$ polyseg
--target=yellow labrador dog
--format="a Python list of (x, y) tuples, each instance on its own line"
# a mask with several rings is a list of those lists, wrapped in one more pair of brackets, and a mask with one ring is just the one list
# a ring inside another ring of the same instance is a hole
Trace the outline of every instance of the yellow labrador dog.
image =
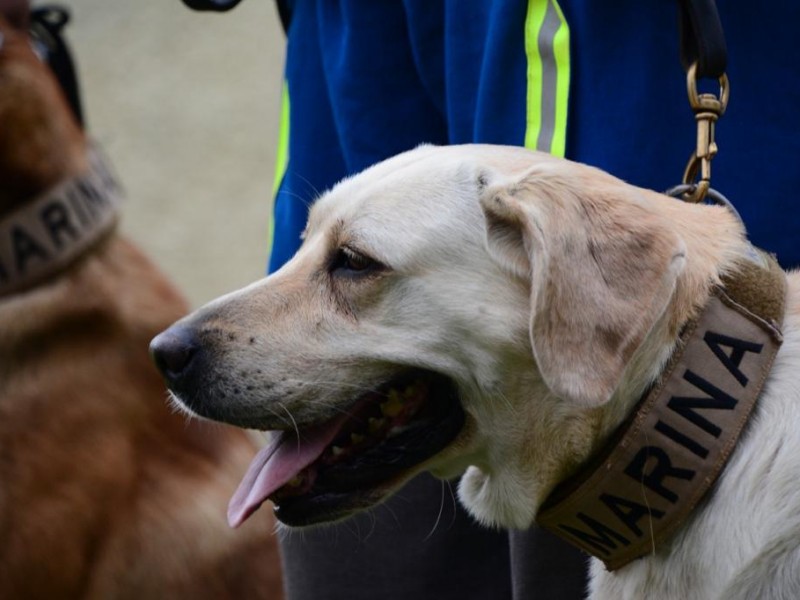
[[(245, 427), (277, 431), (270, 446), (257, 455), (229, 507), (229, 521), (236, 527), (269, 498), (280, 521), (293, 527), (340, 519), (382, 500), (415, 474), (426, 469), (443, 478), (461, 475), (459, 499), (478, 520), (492, 526), (527, 528), (541, 515), (546, 499), (614, 441), (644, 397), (660, 386), (674, 354), (724, 281), (765, 260), (751, 248), (735, 215), (722, 206), (692, 205), (632, 186), (593, 168), (516, 148), (484, 146), (422, 147), (388, 160), (338, 184), (313, 205), (301, 249), (283, 269), (264, 280), (214, 301), (158, 336), (150, 347), (177, 401), (191, 413)], [(703, 339), (734, 383), (756, 378), (744, 369), (769, 341), (785, 340), (772, 365), (759, 366), (760, 397), (738, 441), (720, 451), (728, 460), (713, 489), (643, 551), (643, 556), (608, 569), (594, 560), (591, 593), (593, 598), (800, 598), (800, 433), (800, 279), (778, 272), (776, 319), (742, 317), (773, 332), (758, 344), (729, 336)], [(655, 528), (676, 500), (678, 486), (699, 483), (679, 457), (653, 454), (627, 466), (638, 473), (643, 497), (601, 496), (617, 522), (579, 512), (585, 527), (579, 536), (600, 555), (633, 545), (635, 533)], [(720, 437), (716, 417), (738, 403), (719, 389), (700, 382), (701, 398), (672, 397), (674, 412), (688, 421), (688, 434), (657, 425), (666, 441), (698, 456), (714, 452), (711, 438)]]

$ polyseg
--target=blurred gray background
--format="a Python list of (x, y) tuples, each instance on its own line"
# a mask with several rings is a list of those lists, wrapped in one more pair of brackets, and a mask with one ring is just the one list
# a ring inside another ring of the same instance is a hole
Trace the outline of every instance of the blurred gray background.
[(246, 0), (229, 13), (196, 13), (177, 0), (61, 0), (73, 17), (65, 32), (77, 63), (89, 133), (105, 147), (128, 194), (121, 225), (173, 279), (195, 307), (263, 276), (267, 259), (267, 233), (270, 214), (285, 40), (272, 0)]

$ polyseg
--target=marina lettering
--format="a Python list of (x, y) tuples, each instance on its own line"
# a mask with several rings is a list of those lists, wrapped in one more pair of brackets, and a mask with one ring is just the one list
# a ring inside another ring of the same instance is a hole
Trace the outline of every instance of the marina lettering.
[(617, 548), (616, 540), (624, 546), (630, 545), (630, 541), (618, 532), (583, 513), (579, 512), (576, 516), (591, 529), (594, 535), (583, 530), (578, 529), (565, 524), (560, 524), (559, 528), (576, 538), (581, 540), (606, 555), (610, 554), (610, 551)]
[(664, 516), (665, 512), (631, 500), (606, 493), (600, 496), (601, 501), (617, 516), (619, 520), (625, 524), (631, 532), (640, 537), (642, 532), (638, 525), (638, 521), (645, 516), (660, 518)]
[(655, 424), (654, 429), (678, 444), (682, 446), (697, 456), (703, 459), (707, 458), (709, 451), (708, 449), (693, 439), (660, 420)]
[(101, 221), (111, 204), (104, 192), (88, 181), (77, 181), (74, 185), (62, 191), (60, 196), (49, 200), (35, 212), (31, 212), (4, 226), (0, 231), (0, 282), (6, 283), (11, 281), (13, 277), (25, 276), (34, 264), (48, 262), (61, 251), (68, 250), (84, 237), (88, 228)]
[[(666, 451), (656, 446), (646, 446), (641, 448), (633, 459), (624, 470), (625, 474), (654, 492), (672, 504), (678, 502), (678, 495), (663, 484), (664, 480), (668, 478), (676, 478), (684, 480), (692, 480), (697, 472), (693, 470), (673, 466), (670, 458)], [(646, 471), (648, 463), (652, 465), (650, 469)], [(655, 459), (654, 465), (651, 459)]]
[[(599, 490), (590, 510), (574, 513), (573, 518), (580, 522), (561, 522), (557, 526), (584, 547), (591, 547), (601, 554), (608, 556), (621, 545), (628, 546), (631, 542), (624, 530), (640, 539), (644, 535), (641, 519), (661, 519), (666, 516), (670, 505), (677, 506), (681, 499), (676, 481), (692, 481), (710, 454), (709, 446), (697, 439), (698, 434), (718, 438), (723, 434), (724, 421), (716, 422), (707, 414), (697, 411), (734, 411), (740, 401), (692, 369), (685, 369), (681, 379), (703, 394), (696, 396), (670, 396), (653, 428), (666, 444), (657, 444), (659, 436), (644, 436), (650, 443), (640, 448), (621, 472), (670, 504), (660, 508), (639, 497), (633, 499), (608, 490)], [(748, 385), (748, 377), (741, 371), (741, 364), (748, 353), (759, 354), (764, 345), (708, 330), (702, 338), (711, 353), (723, 367), (725, 371), (708, 364), (707, 373), (725, 375), (726, 370), (742, 389)], [(678, 446), (684, 448), (700, 459), (689, 465), (677, 464), (668, 451)]]
[(69, 219), (69, 215), (64, 205), (57, 202), (52, 202), (44, 207), (41, 211), (41, 219), (48, 231), (53, 245), (58, 249), (62, 249), (63, 243), (61, 236), (65, 232), (73, 242), (78, 238), (78, 233), (74, 226)]
[[(744, 356), (745, 352), (760, 353), (764, 345), (739, 339), (709, 331), (704, 335), (704, 340), (715, 355), (744, 388), (748, 382), (748, 378), (738, 369)], [(731, 348), (731, 353), (727, 354), (722, 350), (721, 346), (726, 346)]]
[(24, 274), (29, 261), (35, 258), (42, 261), (49, 260), (49, 254), (46, 250), (34, 237), (29, 234), (21, 227), (15, 226), (11, 230), (12, 247), (14, 256), (15, 269), (20, 274)]
[(718, 437), (722, 432), (721, 428), (696, 412), (695, 409), (705, 409), (732, 410), (736, 405), (738, 401), (692, 371), (687, 369), (683, 378), (697, 388), (707, 393), (709, 397), (672, 397), (667, 404), (669, 408), (714, 437)]

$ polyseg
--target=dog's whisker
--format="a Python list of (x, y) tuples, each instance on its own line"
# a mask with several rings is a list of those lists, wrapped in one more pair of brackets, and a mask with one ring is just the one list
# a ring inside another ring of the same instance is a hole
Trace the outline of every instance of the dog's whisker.
[(299, 453), (301, 446), (301, 437), (299, 428), (293, 416), (289, 410), (282, 404), (278, 403), (278, 406), (285, 411), (291, 421), (296, 435), (298, 451)]
[(313, 199), (309, 201), (303, 200), (303, 198), (297, 194), (294, 194), (296, 198), (301, 199), (308, 209), (315, 201), (317, 197), (318, 199), (322, 194), (312, 181), (301, 175), (296, 172), (292, 174), (297, 178), (304, 182), (313, 192)]
[(288, 426), (292, 425), (291, 421), (287, 421), (284, 415), (281, 414), (276, 411), (272, 408), (270, 407), (266, 407), (270, 414), (273, 416), (282, 423), (284, 423)]
[(360, 526), (359, 525), (358, 519), (353, 519), (348, 521), (344, 521), (343, 523), (347, 529), (353, 536), (357, 541), (361, 542)]
[(167, 405), (173, 414), (184, 416), (184, 428), (186, 429), (190, 427), (192, 423), (199, 422), (200, 420), (197, 416), (186, 408), (180, 401), (177, 396), (170, 391), (168, 391), (166, 395), (166, 401)]
[[(647, 523), (650, 531), (651, 547), (651, 554), (655, 557), (656, 552), (654, 527), (652, 509), (648, 500), (644, 485), (643, 476), (640, 480), (640, 486), (643, 500), (648, 512), (647, 519)], [(645, 441), (648, 446), (650, 445), (650, 439), (647, 430), (645, 428), (644, 433)]]
[[(305, 401), (305, 404), (310, 405), (320, 406), (333, 409), (338, 414), (353, 418), (352, 410), (338, 406), (333, 406), (326, 402), (320, 401), (316, 401), (313, 399), (309, 399)], [(285, 422), (285, 420), (281, 418), (281, 420)]]
[(313, 380), (288, 378), (284, 381), (288, 383), (296, 383), (322, 389), (335, 391), (341, 389), (352, 389), (358, 391), (368, 392), (375, 391), (372, 387), (344, 382), (336, 381)]
[(401, 523), (397, 515), (388, 503), (383, 503), (378, 507), (385, 509), (392, 517), (398, 527), (400, 527)]
[(451, 522), (450, 523), (449, 528), (452, 528), (455, 524), (457, 517), (457, 500), (450, 481), (448, 480), (444, 480), (450, 495), (453, 509), (452, 512)]
[(425, 541), (429, 540), (436, 530), (440, 522), (443, 512), (445, 498), (444, 489), (444, 480), (441, 483), (441, 492), (440, 505), (437, 517), (435, 522), (432, 528), (422, 541)]
[(366, 515), (367, 515), (370, 521), (371, 526), (369, 531), (362, 541), (366, 542), (373, 534), (376, 528), (377, 518), (373, 511), (367, 511)]
[(285, 541), (293, 533), (289, 528), (279, 521), (276, 520), (273, 525), (272, 530), (272, 535), (276, 536), (281, 541)]
[(514, 406), (508, 398), (503, 392), (498, 390), (496, 394), (504, 403), (511, 413), (515, 416), (519, 414)]

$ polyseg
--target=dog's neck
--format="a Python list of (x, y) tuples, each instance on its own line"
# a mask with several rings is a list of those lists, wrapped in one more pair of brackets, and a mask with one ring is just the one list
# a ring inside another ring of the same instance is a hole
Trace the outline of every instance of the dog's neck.
[(89, 169), (86, 173), (63, 181), (44, 194), (5, 216), (0, 223), (0, 297), (23, 291), (61, 272), (107, 236), (114, 229), (121, 192), (106, 160), (97, 148), (92, 148), (89, 155)]
[(609, 447), (595, 455), (578, 475), (565, 482), (547, 499), (536, 521), (603, 561), (609, 569), (616, 569), (653, 550), (672, 535), (711, 488), (724, 467), (758, 397), (783, 337), (780, 332), (786, 289), (785, 277), (775, 259), (753, 249), (739, 258), (735, 273), (721, 273), (704, 305), (682, 328), (676, 348), (666, 368), (629, 420), (613, 437)]

